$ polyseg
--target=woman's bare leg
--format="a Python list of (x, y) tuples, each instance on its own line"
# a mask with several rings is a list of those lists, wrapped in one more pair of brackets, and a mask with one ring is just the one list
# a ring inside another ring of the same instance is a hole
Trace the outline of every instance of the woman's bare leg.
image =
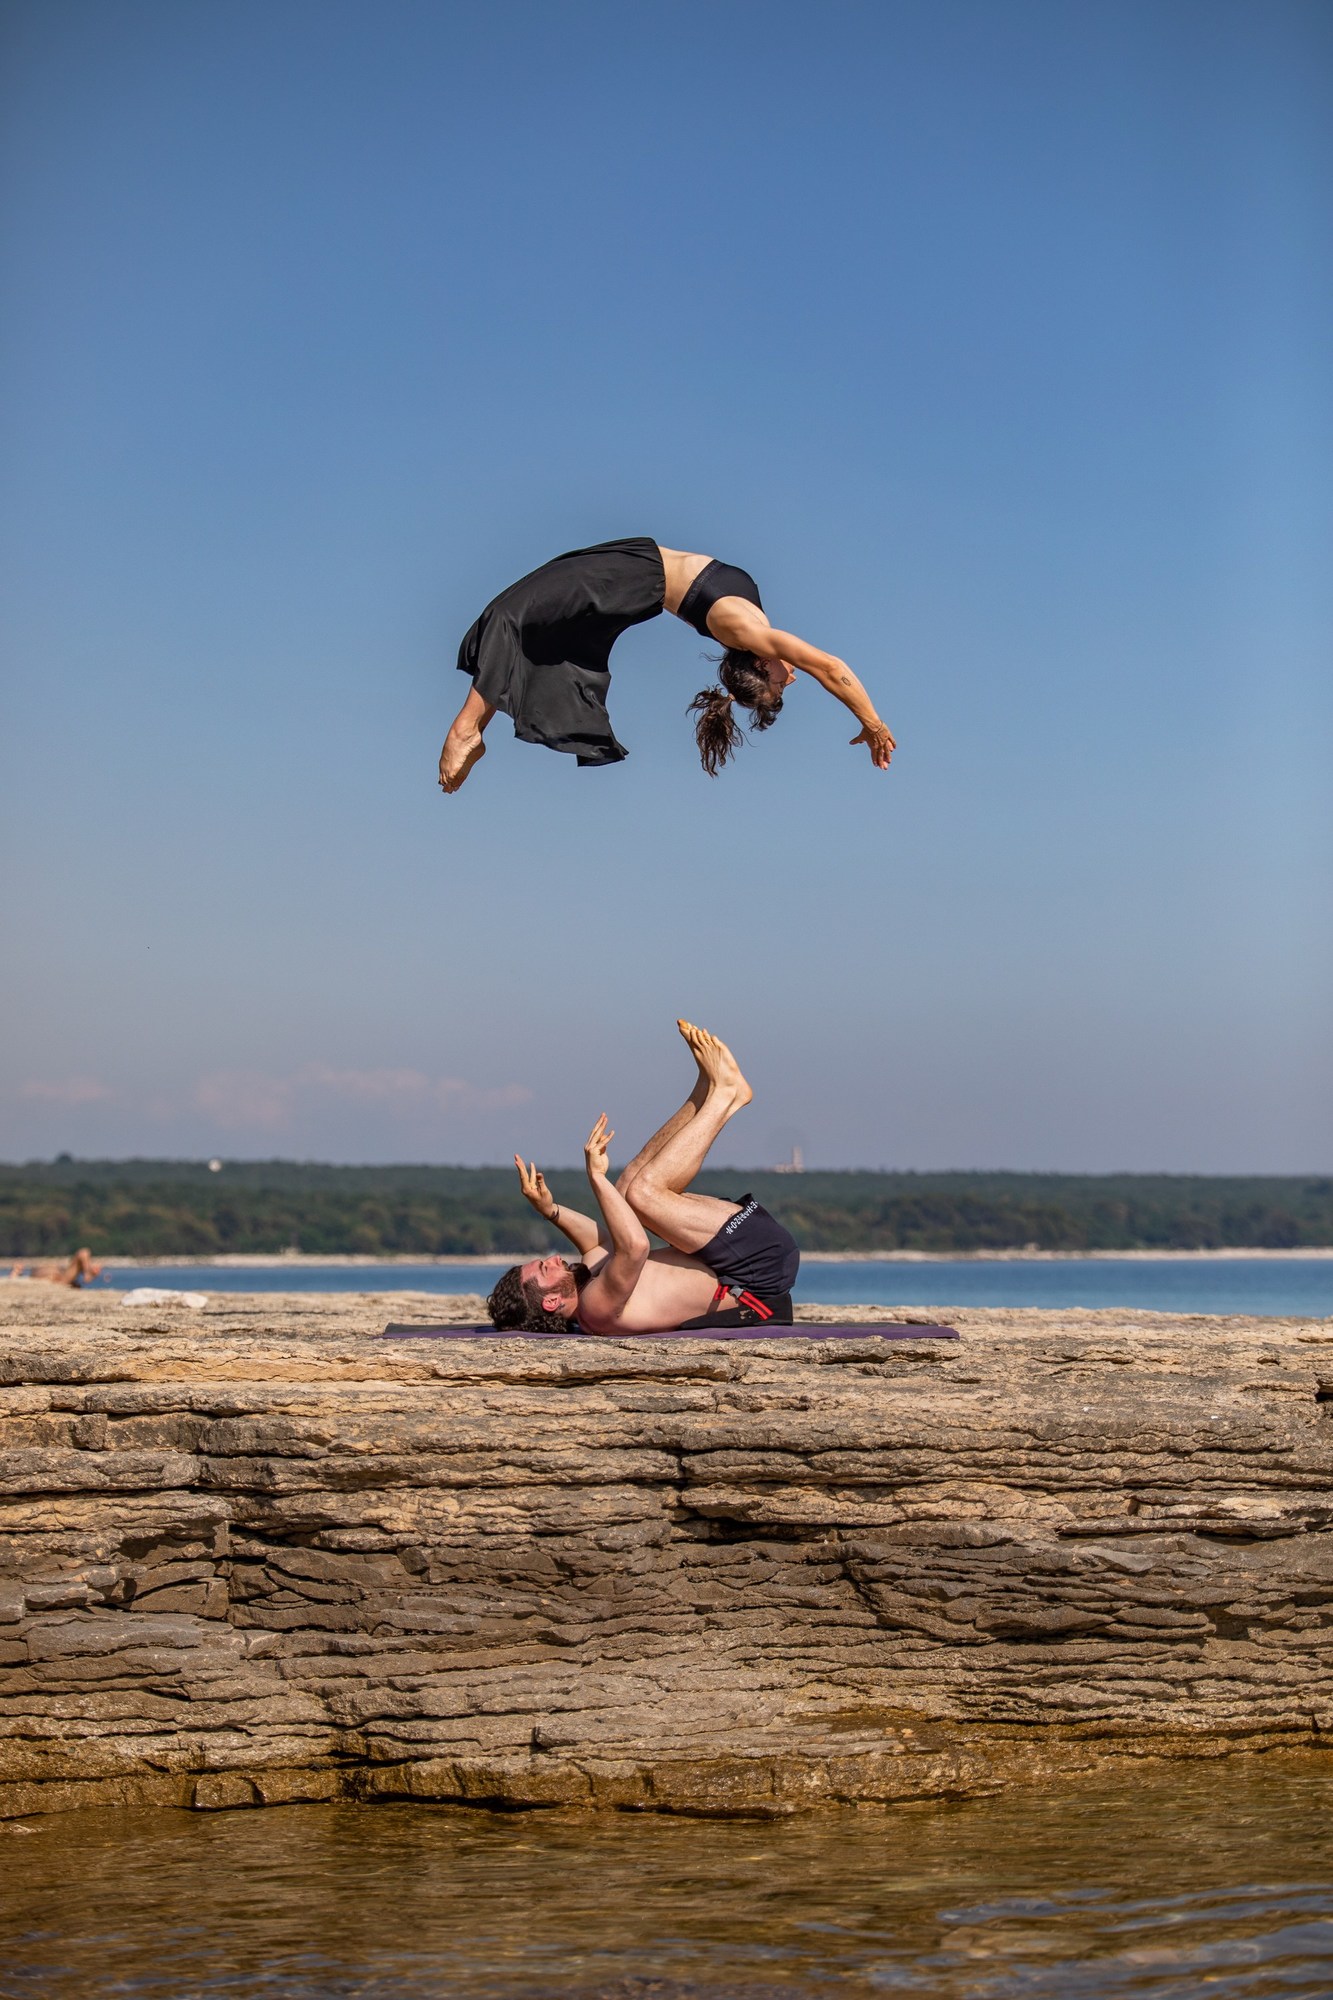
[(453, 793), (459, 789), (474, 766), (485, 753), (484, 732), (497, 711), (481, 697), (474, 685), (451, 726), (442, 749), (439, 766), (439, 782), (445, 793)]
[(751, 1100), (752, 1092), (729, 1049), (715, 1037), (684, 1022), (680, 1028), (696, 1057), (706, 1086), (703, 1100), (687, 1120), (680, 1115), (656, 1137), (661, 1142), (638, 1170), (627, 1198), (642, 1221), (678, 1250), (694, 1253), (710, 1241), (736, 1211), (736, 1203), (685, 1191), (701, 1169), (711, 1147), (729, 1120)]

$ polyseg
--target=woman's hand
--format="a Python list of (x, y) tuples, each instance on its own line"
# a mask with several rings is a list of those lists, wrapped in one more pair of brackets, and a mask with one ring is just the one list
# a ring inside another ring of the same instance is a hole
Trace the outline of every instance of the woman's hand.
[(608, 1144), (615, 1135), (613, 1130), (608, 1130), (606, 1114), (602, 1113), (585, 1143), (585, 1162), (589, 1175), (607, 1175), (609, 1171)]
[(889, 769), (892, 753), (896, 746), (896, 740), (886, 725), (878, 722), (864, 726), (859, 734), (850, 741), (852, 746), (864, 742), (869, 747), (873, 763), (877, 769)]
[(521, 1190), (524, 1196), (540, 1215), (549, 1220), (554, 1215), (557, 1205), (550, 1193), (542, 1173), (533, 1163), (525, 1164), (520, 1156), (514, 1155), (515, 1163), (519, 1175)]

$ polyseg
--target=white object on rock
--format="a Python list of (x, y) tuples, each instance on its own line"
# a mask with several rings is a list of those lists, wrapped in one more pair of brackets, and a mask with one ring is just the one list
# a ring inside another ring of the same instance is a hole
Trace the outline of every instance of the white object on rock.
[(164, 1305), (168, 1304), (181, 1305), (193, 1308), (202, 1308), (208, 1304), (208, 1296), (200, 1292), (151, 1287), (138, 1287), (125, 1292), (121, 1298), (121, 1304), (133, 1306)]

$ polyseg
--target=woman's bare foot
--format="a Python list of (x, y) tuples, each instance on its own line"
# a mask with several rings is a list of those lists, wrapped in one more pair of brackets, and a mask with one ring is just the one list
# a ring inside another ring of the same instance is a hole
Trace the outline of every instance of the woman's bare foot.
[(439, 783), (446, 794), (452, 794), (460, 788), (475, 765), (485, 753), (484, 739), (480, 731), (463, 733), (457, 733), (451, 728), (442, 750), (439, 766)]
[(695, 1057), (701, 1075), (711, 1087), (722, 1090), (733, 1098), (736, 1110), (752, 1101), (753, 1093), (729, 1047), (717, 1037), (691, 1023), (678, 1021), (679, 1029)]

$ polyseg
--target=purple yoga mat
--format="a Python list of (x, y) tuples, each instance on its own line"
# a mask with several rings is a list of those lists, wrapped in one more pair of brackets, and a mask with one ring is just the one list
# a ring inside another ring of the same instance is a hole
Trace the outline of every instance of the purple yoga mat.
[[(827, 1325), (799, 1324), (759, 1327), (674, 1330), (651, 1334), (600, 1336), (604, 1338), (740, 1340), (775, 1339), (843, 1340), (872, 1338), (881, 1340), (960, 1339), (957, 1328), (937, 1323), (882, 1323), (871, 1325)], [(392, 1339), (523, 1339), (536, 1340), (600, 1338), (588, 1335), (556, 1335), (521, 1332), (498, 1333), (491, 1325), (415, 1325), (388, 1323), (380, 1337)]]

